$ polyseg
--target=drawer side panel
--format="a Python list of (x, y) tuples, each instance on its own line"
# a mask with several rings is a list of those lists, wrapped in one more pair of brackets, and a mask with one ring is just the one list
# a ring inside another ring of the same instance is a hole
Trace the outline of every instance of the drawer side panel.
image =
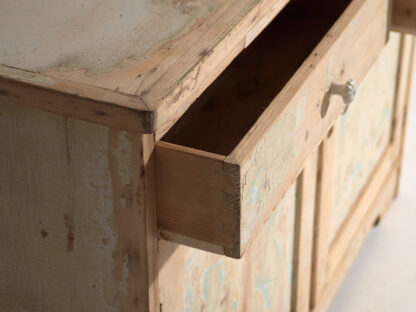
[[(166, 232), (163, 238), (176, 240), (182, 237), (181, 242), (198, 248), (205, 249), (219, 253), (230, 253), (233, 248), (238, 248), (239, 210), (239, 197), (235, 195), (239, 188), (234, 186), (233, 181), (223, 168), (223, 161), (226, 157), (159, 141), (156, 145), (156, 176), (158, 225), (161, 230)], [(167, 235), (168, 232), (181, 235), (173, 239), (172, 234)], [(235, 171), (238, 177), (238, 167)]]

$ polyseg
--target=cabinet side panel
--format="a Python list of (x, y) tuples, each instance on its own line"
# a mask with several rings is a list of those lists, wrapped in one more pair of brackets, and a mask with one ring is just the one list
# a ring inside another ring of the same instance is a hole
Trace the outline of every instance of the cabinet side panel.
[(0, 276), (0, 311), (63, 311), (143, 311), (148, 309), (146, 267), (143, 254), (143, 232), (139, 222), (144, 205), (142, 193), (143, 184), (140, 175), (142, 161), (140, 136), (79, 120), (18, 105), (0, 101)]

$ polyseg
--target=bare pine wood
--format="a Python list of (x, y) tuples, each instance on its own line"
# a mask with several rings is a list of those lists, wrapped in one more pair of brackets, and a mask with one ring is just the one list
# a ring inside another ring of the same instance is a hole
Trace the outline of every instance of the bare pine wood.
[[(204, 131), (204, 126), (210, 123), (194, 117), (201, 116), (200, 111), (213, 111), (219, 125), (225, 125), (232, 120), (225, 114), (215, 114), (215, 103), (208, 101), (206, 105), (196, 106), (196, 115), (184, 116), (181, 122), (167, 136), (167, 142), (182, 143), (193, 148), (202, 148), (203, 154), (208, 152), (226, 156), (223, 166), (222, 180), (233, 181), (225, 191), (224, 204), (234, 206), (234, 222), (225, 228), (225, 232), (234, 235), (234, 246), (227, 255), (234, 257), (241, 257), (260, 226), (273, 211), (274, 203), (278, 201), (297, 176), (306, 158), (318, 144), (332, 123), (345, 106), (341, 101), (330, 100), (329, 89), (332, 81), (342, 81), (353, 76), (359, 83), (384, 46), (387, 17), (386, 4), (384, 0), (372, 1), (354, 0), (346, 9), (317, 46), (311, 46), (311, 53), (297, 70), (298, 59), (290, 64), (296, 66), (288, 71), (296, 71), (293, 75), (280, 92), (275, 90), (278, 94), (263, 112), (261, 107), (255, 108), (260, 117), (251, 121), (247, 117), (252, 113), (242, 113), (240, 118), (233, 118), (238, 123), (230, 128), (233, 135), (227, 135), (228, 131), (213, 134), (209, 131)], [(170, 192), (183, 195), (183, 200), (187, 201), (186, 196), (207, 206), (200, 209), (209, 211), (208, 206), (215, 206), (215, 203), (204, 202), (187, 182), (192, 180), (209, 181), (203, 174), (189, 172), (189, 177), (185, 179), (181, 178), (179, 183), (169, 183), (165, 193), (158, 191), (158, 210), (169, 211), (169, 198), (166, 194)], [(185, 235), (212, 243), (214, 238), (225, 234), (211, 232), (205, 238), (189, 232), (182, 222), (194, 215), (189, 226), (193, 227), (193, 222), (200, 223), (198, 214), (194, 214), (194, 207), (183, 205), (181, 209), (181, 226), (169, 225), (169, 232), (180, 231), (180, 235)], [(292, 10), (301, 9), (315, 13), (318, 8), (308, 2), (300, 1), (284, 10), (281, 14), (290, 20)], [(268, 39), (266, 35), (251, 43), (251, 52), (256, 54), (256, 46), (262, 46), (262, 38)], [(340, 4), (333, 6), (326, 17), (333, 21)], [(169, 163), (169, 149), (162, 147)], [(231, 106), (238, 102), (237, 96), (234, 101), (226, 101)], [(201, 153), (197, 152), (199, 161), (204, 162)], [(371, 39), (372, 44), (366, 49), (362, 49)], [(184, 149), (180, 145), (174, 144), (176, 150)], [(177, 169), (182, 172), (186, 172), (186, 166), (183, 162), (184, 168)], [(182, 134), (188, 139), (182, 142)], [(165, 203), (166, 207), (161, 207), (159, 202)], [(219, 226), (206, 225), (212, 229)], [(255, 123), (250, 130), (250, 122)], [(214, 224), (222, 222), (214, 219)], [(289, 48), (288, 55), (293, 56)], [(212, 161), (208, 157), (207, 164)], [(230, 243), (228, 239), (223, 245)], [(158, 153), (159, 147), (157, 143), (156, 148)], [(267, 104), (267, 99), (261, 103)], [(179, 157), (176, 151), (174, 157)], [(343, 2), (344, 7), (349, 3)], [(199, 134), (193, 137), (194, 132)]]
[(393, 30), (407, 33), (411, 33), (416, 34), (416, 2), (412, 0), (393, 0), (392, 24), (391, 26)]
[[(210, 244), (201, 244), (205, 249), (209, 246), (218, 245), (230, 250), (235, 247), (235, 231), (240, 230), (235, 226), (236, 212), (233, 195), (235, 187), (232, 180), (223, 174), (223, 162), (225, 157), (203, 152), (197, 152), (189, 148), (182, 147), (163, 142), (157, 144), (156, 156), (157, 174), (157, 203), (158, 225), (161, 230), (191, 237), (197, 240), (188, 240), (189, 244), (201, 240)], [(173, 239), (180, 237), (162, 233), (162, 238)], [(181, 238), (180, 243), (186, 242)], [(211, 251), (219, 247), (213, 247)]]

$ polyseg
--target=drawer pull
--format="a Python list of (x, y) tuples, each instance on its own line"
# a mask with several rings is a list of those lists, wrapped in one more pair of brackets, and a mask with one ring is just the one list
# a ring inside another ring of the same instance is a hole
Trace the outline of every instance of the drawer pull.
[(357, 92), (357, 85), (354, 79), (349, 79), (346, 84), (339, 84), (333, 83), (331, 88), (332, 90), (331, 94), (334, 94), (339, 95), (343, 97), (343, 100), (346, 105), (342, 113), (343, 115), (347, 112), (350, 105), (354, 100)]

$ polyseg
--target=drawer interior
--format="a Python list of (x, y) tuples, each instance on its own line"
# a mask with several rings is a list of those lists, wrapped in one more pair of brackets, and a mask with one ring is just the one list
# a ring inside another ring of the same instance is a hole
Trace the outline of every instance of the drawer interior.
[(351, 2), (351, 0), (326, 1), (322, 0), (292, 0), (250, 46), (242, 52), (195, 102), (162, 139), (163, 141), (222, 155), (229, 155), (248, 132), (262, 113), (283, 88)]

